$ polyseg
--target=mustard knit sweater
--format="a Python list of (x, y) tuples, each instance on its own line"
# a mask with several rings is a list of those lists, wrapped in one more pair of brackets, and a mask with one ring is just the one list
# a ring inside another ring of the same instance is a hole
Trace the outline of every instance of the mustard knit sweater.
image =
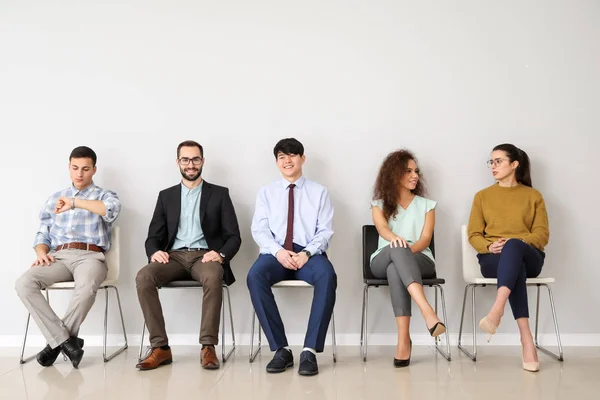
[(543, 251), (549, 239), (548, 219), (544, 200), (540, 192), (527, 186), (520, 184), (514, 187), (500, 187), (497, 183), (475, 194), (468, 225), (468, 234), (469, 242), (479, 254), (489, 253), (488, 246), (499, 238), (512, 238), (521, 239), (539, 250)]

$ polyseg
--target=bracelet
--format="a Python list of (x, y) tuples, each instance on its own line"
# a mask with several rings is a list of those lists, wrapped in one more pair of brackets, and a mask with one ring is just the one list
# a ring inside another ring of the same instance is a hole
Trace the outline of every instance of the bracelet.
[(75, 208), (75, 198), (73, 198), (75, 197), (71, 198), (71, 210), (74, 210)]

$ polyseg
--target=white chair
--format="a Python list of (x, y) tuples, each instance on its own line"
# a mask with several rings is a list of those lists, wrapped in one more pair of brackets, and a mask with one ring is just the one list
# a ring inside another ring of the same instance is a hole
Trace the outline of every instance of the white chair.
[[(261, 328), (259, 323), (258, 332), (258, 345), (255, 351), (254, 348), (254, 342), (255, 324), (257, 319), (256, 312), (253, 312), (252, 324), (251, 333), (251, 344), (249, 362), (252, 363), (260, 351), (262, 342), (261, 332)], [(304, 281), (300, 280), (284, 280), (277, 283), (272, 286), (274, 288), (312, 288), (313, 286)], [(332, 327), (332, 340), (333, 360), (335, 364), (337, 362), (336, 353), (336, 346), (335, 323), (334, 313), (332, 313), (331, 325)]]
[[(105, 293), (105, 306), (104, 321), (103, 344), (103, 358), (104, 362), (108, 362), (128, 348), (128, 344), (118, 288), (115, 286), (118, 282), (120, 271), (120, 231), (119, 227), (112, 227), (111, 249), (106, 253), (106, 262), (108, 271), (106, 280), (100, 285), (99, 289), (104, 289)], [(107, 356), (107, 343), (109, 292), (110, 287), (115, 290), (122, 325), (124, 341), (124, 345), (113, 353)], [(67, 282), (60, 282), (53, 284), (42, 290), (46, 290), (46, 297), (49, 303), (49, 290), (74, 290), (76, 284), (72, 281)], [(25, 349), (31, 315), (28, 313), (20, 359), (20, 363), (23, 364), (33, 359), (35, 355), (31, 356), (26, 359), (23, 358)]]
[[(476, 361), (477, 353), (476, 337), (477, 329), (477, 319), (475, 311), (475, 289), (478, 287), (485, 287), (489, 285), (497, 286), (497, 279), (493, 278), (484, 278), (481, 273), (479, 265), (476, 258), (477, 254), (468, 241), (467, 226), (463, 225), (461, 230), (462, 240), (462, 258), (463, 278), (467, 284), (465, 288), (459, 332), (458, 341), (458, 347), (462, 351), (474, 361)], [(528, 278), (526, 282), (527, 286), (537, 286), (537, 293), (534, 342), (537, 348), (560, 361), (563, 361), (563, 353), (552, 291), (549, 285), (555, 282), (555, 279), (550, 277), (540, 277), (536, 278)], [(540, 287), (547, 287), (559, 353), (556, 354), (541, 346), (538, 341), (539, 306), (540, 302)], [(462, 333), (468, 289), (472, 290), (473, 349), (472, 354), (462, 346)]]
[[(233, 317), (232, 314), (231, 299), (229, 289), (227, 285), (223, 282), (222, 287), (223, 292), (222, 301), (221, 336), (222, 360), (224, 364), (234, 352), (236, 348)], [(166, 288), (175, 289), (182, 289), (197, 288), (202, 289), (202, 285), (199, 281), (191, 280), (187, 280), (173, 281), (159, 287), (158, 289)], [(225, 339), (225, 299), (227, 298), (229, 313), (229, 318), (232, 340), (232, 348), (226, 352)], [(145, 333), (146, 329), (146, 322), (144, 319), (138, 358), (139, 363), (142, 361), (142, 357)]]

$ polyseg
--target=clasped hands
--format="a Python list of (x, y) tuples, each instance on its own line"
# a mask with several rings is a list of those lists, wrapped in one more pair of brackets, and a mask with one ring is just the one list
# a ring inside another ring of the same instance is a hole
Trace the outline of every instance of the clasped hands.
[(279, 263), (286, 268), (292, 270), (299, 270), (305, 265), (308, 260), (308, 256), (305, 252), (301, 252), (297, 253), (289, 250), (282, 249), (277, 252), (276, 257)]

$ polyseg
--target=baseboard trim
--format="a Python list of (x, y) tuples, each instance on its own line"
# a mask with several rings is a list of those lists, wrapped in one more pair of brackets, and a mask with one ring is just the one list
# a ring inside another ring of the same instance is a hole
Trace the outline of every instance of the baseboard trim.
[[(561, 339), (563, 346), (591, 347), (600, 346), (600, 334), (562, 334)], [(518, 334), (495, 334), (489, 344), (487, 340), (487, 334), (477, 334), (477, 346), (520, 346), (520, 339)], [(198, 334), (170, 334), (169, 339), (171, 345), (198, 345)], [(393, 334), (369, 334), (368, 339), (368, 345), (395, 345), (397, 336)], [(360, 335), (356, 333), (336, 335), (337, 345), (344, 346), (358, 346), (360, 342)], [(16, 335), (0, 335), (0, 347), (21, 347), (23, 337)], [(43, 335), (29, 335), (27, 342), (27, 347), (41, 348), (46, 344)], [(412, 335), (413, 345), (433, 345), (433, 339), (426, 334)], [(83, 335), (86, 346), (102, 346), (103, 340), (102, 335)], [(123, 336), (118, 334), (109, 334), (107, 340), (108, 346), (120, 346), (123, 342)], [(304, 338), (304, 334), (289, 334), (288, 339), (291, 346), (302, 346)], [(555, 334), (541, 334), (540, 343), (546, 346), (556, 345)], [(250, 333), (236, 335), (236, 345), (241, 346), (250, 346)], [(140, 335), (128, 335), (128, 346), (140, 346)], [(472, 343), (472, 334), (463, 334), (463, 345), (467, 346)], [(450, 334), (450, 346), (457, 346), (458, 334)], [(331, 345), (331, 336), (328, 334), (327, 345)], [(263, 346), (268, 344), (263, 334)], [(231, 344), (230, 335), (227, 339), (227, 345)], [(445, 343), (445, 337), (442, 335), (442, 343)]]

